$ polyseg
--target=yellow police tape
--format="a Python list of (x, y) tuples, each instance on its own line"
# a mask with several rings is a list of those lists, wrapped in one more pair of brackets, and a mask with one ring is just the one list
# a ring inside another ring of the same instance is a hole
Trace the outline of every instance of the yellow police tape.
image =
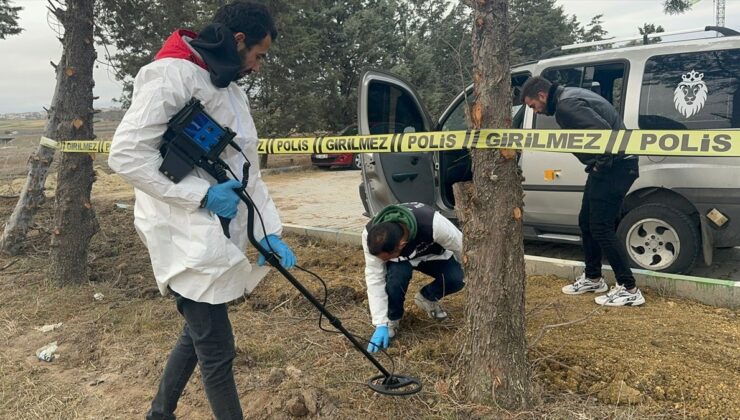
[[(382, 134), (347, 136), (333, 136), (259, 139), (258, 154), (400, 153), (405, 152), (424, 152), (469, 149), (484, 149), (501, 148), (540, 151), (596, 154), (660, 155), (740, 157), (740, 130), (723, 130), (707, 131), (701, 130), (679, 131), (657, 130), (533, 130), (511, 129), (484, 129), (484, 130)], [(110, 140), (88, 141), (59, 141), (56, 147), (65, 152), (107, 153), (110, 148)]]

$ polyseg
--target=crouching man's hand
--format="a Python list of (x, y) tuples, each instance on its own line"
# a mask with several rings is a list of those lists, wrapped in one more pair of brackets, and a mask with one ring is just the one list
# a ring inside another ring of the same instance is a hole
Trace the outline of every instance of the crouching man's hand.
[(374, 353), (381, 349), (388, 349), (390, 342), (389, 330), (387, 326), (383, 325), (377, 327), (370, 340), (367, 350), (369, 352)]

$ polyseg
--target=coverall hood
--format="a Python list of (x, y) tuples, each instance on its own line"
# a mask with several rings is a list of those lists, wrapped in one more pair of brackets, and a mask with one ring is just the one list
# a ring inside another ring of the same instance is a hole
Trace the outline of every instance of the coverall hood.
[(185, 59), (198, 65), (204, 69), (208, 70), (208, 67), (206, 63), (196, 51), (186, 41), (186, 39), (195, 39), (199, 36), (196, 32), (185, 29), (180, 29), (173, 32), (167, 39), (155, 57), (155, 60), (166, 58), (176, 58)]

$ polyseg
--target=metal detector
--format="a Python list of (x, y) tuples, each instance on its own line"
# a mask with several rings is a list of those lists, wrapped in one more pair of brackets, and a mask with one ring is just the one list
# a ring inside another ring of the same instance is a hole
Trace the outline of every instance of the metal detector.
[[(228, 166), (219, 156), (226, 146), (230, 145), (240, 152), (243, 152), (233, 140), (235, 133), (227, 128), (223, 128), (206, 113), (198, 100), (194, 98), (170, 120), (161, 151), (164, 158), (160, 171), (176, 183), (180, 180), (196, 166), (202, 168), (220, 183), (230, 180), (226, 171), (233, 173)], [(253, 247), (298, 290), (340, 332), (382, 373), (367, 380), (367, 385), (374, 391), (384, 395), (395, 396), (411, 395), (419, 392), (422, 388), (420, 381), (412, 377), (389, 372), (373, 355), (369, 353), (332, 313), (281, 264), (276, 254), (262, 247), (254, 236), (254, 215), (256, 211), (254, 203), (245, 191), (248, 180), (250, 164), (248, 160), (242, 169), (242, 188), (234, 190), (247, 207), (248, 213), (248, 238)], [(220, 219), (225, 236), (229, 237), (229, 219)]]

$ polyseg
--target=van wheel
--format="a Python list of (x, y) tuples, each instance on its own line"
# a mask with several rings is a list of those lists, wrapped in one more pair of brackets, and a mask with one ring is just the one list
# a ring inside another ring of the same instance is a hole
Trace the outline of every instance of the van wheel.
[(633, 267), (657, 271), (676, 273), (686, 273), (692, 269), (701, 249), (701, 238), (699, 228), (686, 214), (664, 205), (652, 203), (633, 208), (621, 221), (617, 231), (618, 237), (624, 245)]

